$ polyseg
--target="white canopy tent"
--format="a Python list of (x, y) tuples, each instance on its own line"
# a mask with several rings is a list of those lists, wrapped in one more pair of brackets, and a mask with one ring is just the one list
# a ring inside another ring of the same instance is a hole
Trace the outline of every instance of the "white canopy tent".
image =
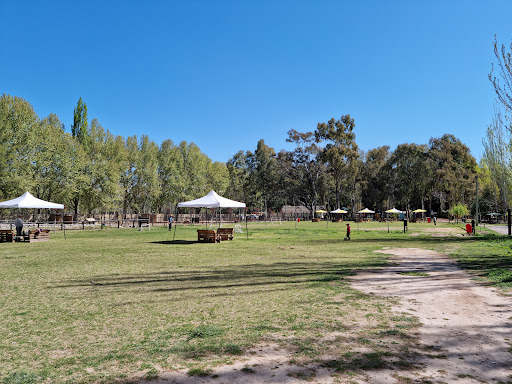
[[(178, 203), (178, 208), (208, 208), (206, 209), (217, 208), (221, 209), (224, 208), (246, 208), (246, 204), (241, 202), (236, 201), (225, 198), (217, 194), (215, 191), (211, 190), (208, 194), (200, 198), (193, 200)], [(246, 217), (246, 233), (247, 231), (247, 215)], [(176, 225), (175, 227), (174, 235), (176, 230)]]
[(245, 208), (246, 204), (225, 198), (219, 195), (215, 191), (211, 190), (206, 196), (190, 201), (178, 203), (178, 208)]
[(39, 199), (35, 197), (27, 191), (22, 195), (14, 199), (2, 202), (0, 202), (0, 208), (12, 208), (45, 209), (43, 208), (52, 209), (64, 209), (64, 205), (50, 202)]
[(396, 214), (398, 214), (403, 213), (403, 212), (395, 208), (393, 208), (385, 211), (387, 214), (387, 219), (388, 233), (390, 232), (389, 227), (389, 213)]
[[(22, 195), (14, 199), (8, 200), (0, 203), (0, 208), (28, 209), (55, 209), (64, 210), (64, 205), (62, 204), (55, 203), (42, 200), (35, 197), (27, 191)], [(64, 228), (64, 236), (66, 236), (65, 231), (65, 225)]]

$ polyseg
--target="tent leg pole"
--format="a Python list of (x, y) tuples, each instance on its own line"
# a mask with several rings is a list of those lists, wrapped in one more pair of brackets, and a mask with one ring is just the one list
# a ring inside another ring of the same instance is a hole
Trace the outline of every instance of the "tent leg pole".
[(177, 206), (175, 210), (176, 214), (176, 220), (173, 236), (173, 242), (175, 241), (175, 237), (177, 224), (178, 218), (178, 209)]
[(62, 219), (63, 227), (64, 237), (66, 241), (66, 232), (65, 228), (64, 215), (64, 211), (62, 214)]

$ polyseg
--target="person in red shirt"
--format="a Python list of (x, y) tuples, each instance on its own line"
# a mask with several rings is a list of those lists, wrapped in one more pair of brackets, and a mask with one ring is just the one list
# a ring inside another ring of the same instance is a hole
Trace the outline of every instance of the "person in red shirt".
[(350, 234), (351, 232), (350, 225), (349, 223), (345, 224), (347, 225), (347, 229), (346, 236), (347, 240), (350, 240)]

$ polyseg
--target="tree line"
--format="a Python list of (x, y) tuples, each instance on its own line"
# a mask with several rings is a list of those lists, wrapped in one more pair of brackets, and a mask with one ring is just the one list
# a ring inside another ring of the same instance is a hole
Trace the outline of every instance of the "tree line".
[(483, 140), (484, 152), (481, 166), (486, 170), (487, 178), (487, 186), (479, 202), (485, 211), (504, 212), (509, 208), (512, 195), (512, 43), (508, 46), (499, 43), (495, 36), (494, 47), (496, 62), (492, 67), (489, 77), (497, 96), (495, 104), (494, 113)]
[(193, 143), (182, 142), (176, 145), (170, 138), (157, 145), (147, 135), (126, 137), (116, 136), (103, 127), (96, 118), (89, 122), (86, 103), (80, 98), (74, 110), (73, 125), (68, 133), (56, 114), (40, 119), (28, 101), (4, 94), (0, 98), (0, 196), (2, 200), (15, 197), (27, 190), (31, 191), (36, 197), (65, 204), (67, 209), (78, 215), (108, 212), (116, 212), (122, 215), (133, 213), (162, 213), (171, 211), (178, 202), (199, 197), (213, 189), (229, 198), (246, 202), (251, 211), (280, 210), (283, 205), (303, 205), (313, 212), (320, 206), (330, 209), (343, 207), (355, 210), (364, 207), (380, 211), (396, 206), (401, 209), (421, 208), (443, 214), (457, 204), (469, 205), (474, 203), (476, 175), (480, 176), (482, 185), (491, 184), (489, 167), (480, 168), (467, 146), (454, 136), (447, 134), (439, 138), (431, 138), (428, 144), (402, 144), (393, 150), (387, 145), (363, 152), (356, 143), (356, 123), (349, 114), (318, 124), (315, 130), (307, 132), (289, 131), (287, 140), (295, 149), (277, 151), (259, 140), (254, 151), (239, 151), (226, 163), (214, 162)]
[(146, 135), (126, 137), (116, 136), (103, 127), (97, 119), (88, 120), (87, 106), (80, 98), (74, 111), (74, 120), (70, 134), (56, 115), (52, 114), (40, 120), (29, 102), (21, 98), (3, 94), (0, 98), (0, 200), (13, 198), (28, 190), (38, 198), (65, 204), (67, 210), (79, 214), (114, 212), (121, 214), (151, 212), (163, 212), (171, 208), (179, 201), (198, 197), (212, 189), (226, 191), (228, 174), (225, 164), (213, 161), (193, 143), (182, 142), (178, 144), (166, 139), (159, 146)]

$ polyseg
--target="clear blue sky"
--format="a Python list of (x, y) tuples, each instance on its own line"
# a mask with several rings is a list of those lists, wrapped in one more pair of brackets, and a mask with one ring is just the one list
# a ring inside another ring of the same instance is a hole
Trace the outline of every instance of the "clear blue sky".
[(292, 148), (285, 141), (289, 129), (313, 131), (319, 122), (350, 113), (356, 121), (356, 139), (361, 149), (366, 150), (383, 145), (395, 146), (404, 142), (428, 143), (429, 138), (451, 133), (468, 145), (478, 161), (482, 154), (482, 139), (492, 116), (494, 92), (487, 77), (494, 59), (492, 42), (496, 33), (499, 41), (508, 45), (512, 40), (512, 1), (295, 1), (44, 1), (0, 0), (0, 92), (25, 98), (32, 104), (40, 118), (55, 112), (70, 131), (74, 108), (80, 96), (88, 104), (89, 120), (96, 118), (113, 133), (126, 136), (146, 134), (158, 143), (168, 138), (177, 143), (183, 140), (196, 143), (213, 160), (226, 161), (239, 150), (254, 150), (260, 138), (277, 150)]

